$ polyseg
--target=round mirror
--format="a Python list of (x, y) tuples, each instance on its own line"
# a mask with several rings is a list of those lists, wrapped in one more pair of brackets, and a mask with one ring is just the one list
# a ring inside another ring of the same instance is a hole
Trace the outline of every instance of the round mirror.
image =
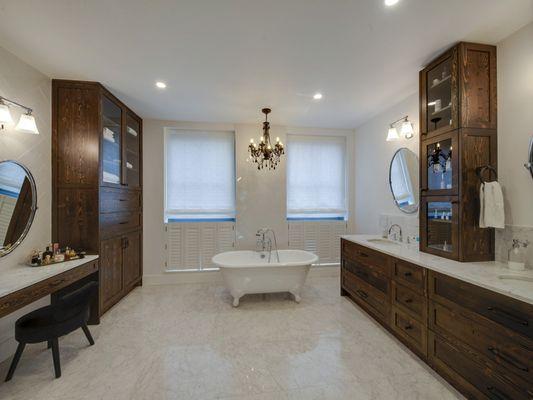
[(417, 212), (419, 205), (419, 173), (418, 175), (419, 164), (417, 155), (407, 148), (400, 148), (394, 155), (390, 163), (389, 176), (389, 181), (392, 194), (395, 202), (399, 209), (406, 213), (413, 213)]
[(12, 251), (23, 241), (29, 230), (33, 220), (36, 209), (36, 198), (37, 198), (35, 181), (27, 168), (20, 164), (14, 161), (4, 161), (0, 163), (0, 257), (4, 256)]

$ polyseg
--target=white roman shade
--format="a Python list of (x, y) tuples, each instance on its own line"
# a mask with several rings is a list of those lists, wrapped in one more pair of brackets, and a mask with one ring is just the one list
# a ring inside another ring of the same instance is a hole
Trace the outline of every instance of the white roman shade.
[(346, 137), (288, 135), (287, 152), (287, 215), (288, 219), (310, 218), (346, 218)]
[(235, 171), (234, 136), (233, 132), (166, 129), (165, 140), (165, 221), (200, 220), (220, 220), (235, 219)]

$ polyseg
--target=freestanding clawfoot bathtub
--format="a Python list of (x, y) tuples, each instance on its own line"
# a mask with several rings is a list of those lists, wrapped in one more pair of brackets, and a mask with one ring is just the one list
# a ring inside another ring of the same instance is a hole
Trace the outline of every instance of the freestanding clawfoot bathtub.
[(253, 251), (234, 251), (221, 253), (213, 257), (212, 262), (219, 266), (223, 279), (233, 298), (233, 306), (237, 307), (242, 296), (246, 294), (282, 292), (289, 292), (293, 295), (296, 302), (301, 302), (301, 290), (303, 286), (311, 265), (319, 259), (315, 254), (301, 250), (279, 250), (279, 263), (277, 257), (272, 257), (270, 263), (268, 257), (261, 253)]

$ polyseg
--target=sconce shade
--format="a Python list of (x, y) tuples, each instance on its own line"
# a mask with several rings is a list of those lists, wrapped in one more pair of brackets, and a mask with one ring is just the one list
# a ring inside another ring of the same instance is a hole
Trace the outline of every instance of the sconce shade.
[(386, 141), (394, 141), (399, 139), (399, 136), (396, 128), (392, 126), (391, 126), (388, 131), (388, 133)]
[(407, 139), (410, 139), (414, 136), (414, 132), (413, 128), (412, 123), (406, 120), (402, 124), (401, 130), (401, 134)]
[(11, 114), (8, 106), (4, 104), (0, 104), (0, 123), (2, 124), (7, 123), (11, 123), (13, 122)]
[(16, 130), (21, 132), (35, 134), (39, 134), (39, 132), (36, 125), (35, 118), (30, 114), (24, 114), (20, 116), (20, 119), (16, 127)]

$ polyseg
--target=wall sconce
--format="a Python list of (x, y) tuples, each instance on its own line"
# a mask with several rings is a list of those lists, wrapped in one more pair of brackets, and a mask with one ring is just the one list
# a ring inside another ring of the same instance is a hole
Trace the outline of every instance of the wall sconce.
[(399, 140), (400, 136), (396, 127), (400, 122), (402, 123), (400, 130), (402, 136), (407, 139), (410, 139), (414, 137), (414, 131), (412, 123), (408, 120), (408, 116), (405, 116), (391, 123), (388, 132), (386, 141), (392, 141)]
[(21, 115), (18, 123), (15, 128), (16, 130), (21, 132), (35, 134), (39, 134), (36, 124), (35, 119), (32, 114), (33, 110), (30, 108), (18, 103), (1, 96), (0, 97), (0, 119), (1, 129), (4, 129), (4, 124), (13, 122), (13, 120), (9, 109), (9, 105), (16, 106), (25, 110), (26, 112)]

